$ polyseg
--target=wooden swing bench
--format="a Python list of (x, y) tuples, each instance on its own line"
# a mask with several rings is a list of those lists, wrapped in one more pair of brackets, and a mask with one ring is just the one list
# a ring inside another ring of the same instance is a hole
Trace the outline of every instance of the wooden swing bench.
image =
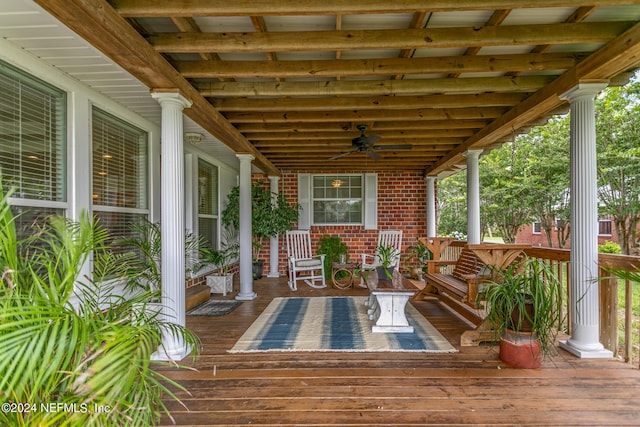
[[(469, 245), (464, 247), (457, 260), (439, 260), (427, 261), (428, 271), (425, 275), (425, 287), (414, 298), (420, 298), (430, 294), (437, 297), (451, 308), (476, 326), (474, 330), (465, 331), (461, 337), (461, 346), (476, 346), (485, 341), (492, 341), (496, 335), (485, 322), (485, 314), (477, 299), (482, 283), (490, 281), (495, 270), (503, 270), (512, 263), (518, 261), (529, 245), (507, 244), (495, 244), (488, 243)], [(453, 269), (451, 274), (440, 273), (440, 267), (453, 264)]]
[[(427, 260), (427, 272), (424, 276), (425, 286), (413, 299), (420, 299), (430, 295), (436, 296), (453, 309), (475, 325), (479, 324), (482, 320), (476, 301), (480, 285), (491, 278), (490, 270), (478, 257), (473, 251), (465, 247), (461, 252), (457, 260)], [(452, 274), (441, 273), (441, 266), (453, 266)]]

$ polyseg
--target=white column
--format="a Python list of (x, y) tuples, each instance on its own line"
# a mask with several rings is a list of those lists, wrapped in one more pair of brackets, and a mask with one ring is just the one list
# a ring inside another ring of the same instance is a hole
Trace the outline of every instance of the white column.
[(599, 82), (585, 84), (581, 83), (560, 97), (570, 102), (571, 107), (570, 118), (570, 154), (571, 164), (570, 177), (571, 199), (571, 262), (570, 266), (571, 288), (571, 328), (572, 336), (566, 341), (561, 343), (562, 348), (582, 358), (609, 358), (613, 356), (612, 352), (605, 349), (599, 340), (598, 248), (597, 168), (595, 114), (594, 100), (597, 93), (605, 88), (608, 84)]
[(239, 200), (239, 209), (240, 209), (239, 222), (239, 269), (240, 290), (236, 297), (237, 300), (254, 300), (257, 296), (253, 289), (252, 262), (252, 202), (251, 163), (255, 156), (248, 154), (236, 154), (240, 161)]
[(467, 240), (468, 244), (481, 244), (480, 215), (479, 176), (479, 157), (483, 150), (469, 150), (465, 153), (467, 160), (467, 219), (468, 223), (467, 228)]
[(436, 204), (435, 187), (436, 177), (432, 177), (428, 176), (425, 180), (426, 180), (426, 211), (427, 237), (437, 237)]
[[(279, 236), (275, 236), (270, 238), (270, 270), (267, 277), (275, 278), (279, 277)], [(272, 194), (272, 204), (276, 206), (277, 202), (279, 176), (269, 176), (268, 178), (270, 182), (270, 190)]]
[[(176, 92), (156, 92), (151, 95), (159, 102), (162, 110), (161, 124), (161, 282), (164, 320), (180, 325), (185, 326), (185, 264), (184, 171), (183, 130), (183, 109), (191, 106), (191, 102)], [(166, 360), (181, 360), (190, 352), (185, 343), (166, 332), (163, 337), (163, 344), (153, 358)]]

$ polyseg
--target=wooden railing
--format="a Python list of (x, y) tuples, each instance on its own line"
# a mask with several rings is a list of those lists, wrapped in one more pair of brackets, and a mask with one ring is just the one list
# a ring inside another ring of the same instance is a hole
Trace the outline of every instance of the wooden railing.
[[(599, 271), (598, 284), (599, 288), (600, 334), (600, 339), (604, 347), (612, 351), (615, 357), (621, 357), (628, 363), (639, 362), (638, 349), (634, 352), (634, 335), (638, 336), (640, 332), (640, 327), (634, 328), (634, 316), (633, 312), (634, 304), (640, 307), (640, 301), (632, 301), (633, 289), (640, 287), (640, 283), (627, 280), (621, 280), (611, 276), (607, 269), (614, 268), (632, 271), (640, 271), (640, 257), (634, 256), (607, 254), (599, 254)], [(564, 285), (566, 297), (563, 304), (565, 324), (559, 326), (567, 333), (571, 335), (571, 325), (569, 321), (572, 307), (568, 303), (571, 299), (570, 250), (564, 249), (537, 247), (532, 246), (524, 251), (530, 257), (545, 260), (554, 270)], [(456, 259), (467, 242), (461, 241), (455, 241), (450, 243), (440, 255), (441, 259)], [(624, 286), (624, 293), (619, 295), (619, 286)], [(622, 311), (619, 306), (625, 307)]]

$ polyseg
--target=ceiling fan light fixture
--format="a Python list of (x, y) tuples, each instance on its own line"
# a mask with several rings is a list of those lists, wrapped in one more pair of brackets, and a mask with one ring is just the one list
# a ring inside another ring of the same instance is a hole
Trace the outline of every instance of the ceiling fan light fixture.
[(338, 188), (342, 186), (343, 183), (345, 182), (339, 179), (334, 179), (331, 184), (333, 188)]

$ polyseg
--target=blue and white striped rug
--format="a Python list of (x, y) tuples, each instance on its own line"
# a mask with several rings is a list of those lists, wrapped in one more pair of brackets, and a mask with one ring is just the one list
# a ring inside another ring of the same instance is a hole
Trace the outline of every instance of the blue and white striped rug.
[(416, 352), (449, 353), (457, 351), (411, 304), (407, 304), (407, 318), (410, 324), (414, 326), (415, 333), (372, 333), (371, 328), (373, 322), (367, 318), (365, 302), (367, 297), (325, 297), (295, 298), (275, 298), (243, 335), (229, 352), (234, 353), (280, 351), (299, 351), (303, 352), (326, 351), (365, 352)]

